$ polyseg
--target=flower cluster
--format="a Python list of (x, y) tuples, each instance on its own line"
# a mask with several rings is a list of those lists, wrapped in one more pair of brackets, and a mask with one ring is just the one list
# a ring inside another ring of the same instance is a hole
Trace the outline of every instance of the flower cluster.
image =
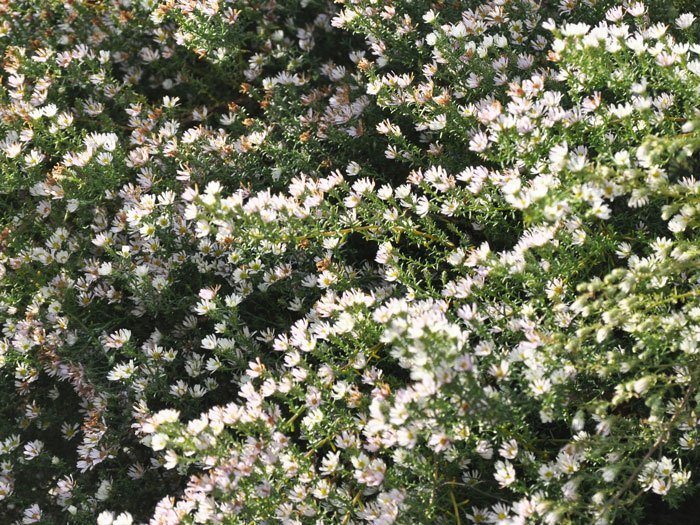
[(498, 525), (635, 522), (650, 505), (678, 505), (697, 489), (700, 379), (700, 24), (688, 1), (502, 0), (451, 2), (424, 0), (76, 0), (0, 2), (0, 497), (2, 523), (165, 525), (204, 523), (361, 524), (493, 523)]

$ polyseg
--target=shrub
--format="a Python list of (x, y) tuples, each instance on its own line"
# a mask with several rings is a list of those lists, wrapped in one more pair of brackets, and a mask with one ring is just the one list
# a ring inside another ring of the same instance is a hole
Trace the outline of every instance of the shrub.
[(0, 6), (0, 45), (3, 57), (0, 99), (0, 514), (7, 523), (85, 524), (278, 523), (292, 524), (637, 523), (653, 505), (677, 506), (696, 491), (700, 360), (700, 180), (700, 50), (696, 2), (535, 1), (317, 0), (16, 1)]

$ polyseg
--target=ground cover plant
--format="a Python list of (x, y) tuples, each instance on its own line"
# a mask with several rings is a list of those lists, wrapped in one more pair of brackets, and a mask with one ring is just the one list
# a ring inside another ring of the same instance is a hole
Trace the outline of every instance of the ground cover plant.
[(661, 516), (684, 504), (692, 510), (676, 523), (692, 523), (700, 473), (700, 288), (700, 7), (696, 1), (540, 0), (1, 0), (0, 19), (0, 524), (457, 524), (660, 524)]

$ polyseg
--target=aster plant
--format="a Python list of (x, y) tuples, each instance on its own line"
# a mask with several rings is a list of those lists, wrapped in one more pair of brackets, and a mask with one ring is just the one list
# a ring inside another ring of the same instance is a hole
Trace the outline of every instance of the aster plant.
[(2, 0), (0, 11), (0, 522), (11, 524), (333, 524), (654, 524), (659, 514), (698, 497), (700, 418), (700, 24), (700, 9), (694, 0), (483, 0)]

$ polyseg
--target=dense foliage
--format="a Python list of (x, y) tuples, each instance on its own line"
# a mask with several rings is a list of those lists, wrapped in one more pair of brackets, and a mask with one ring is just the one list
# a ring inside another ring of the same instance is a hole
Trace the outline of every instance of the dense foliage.
[(698, 494), (700, 414), (700, 26), (697, 0), (630, 2), (597, 0), (114, 0), (1, 0), (0, 10), (0, 523), (31, 524), (457, 524), (638, 524), (651, 506), (674, 507)]

